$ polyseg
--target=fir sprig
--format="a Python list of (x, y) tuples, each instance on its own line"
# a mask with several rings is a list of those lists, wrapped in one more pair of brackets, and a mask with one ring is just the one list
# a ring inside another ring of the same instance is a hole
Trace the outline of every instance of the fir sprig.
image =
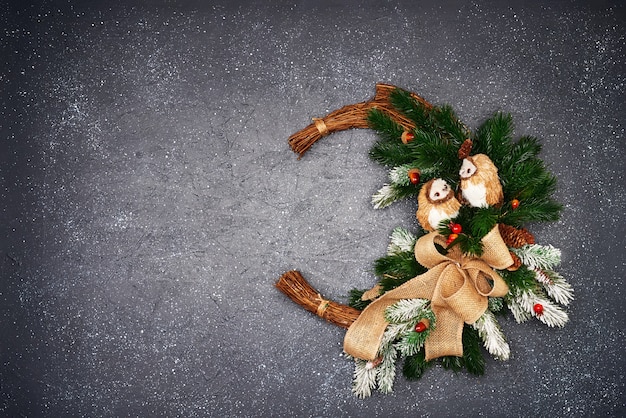
[[(424, 273), (427, 270), (417, 262), (412, 251), (407, 251), (389, 255), (387, 255), (376, 260), (374, 264), (374, 273), (382, 279), (381, 284), (385, 290), (390, 290), (420, 274)], [(390, 283), (385, 280), (390, 278), (393, 281)], [(392, 288), (387, 288), (388, 284), (392, 284)]]
[(494, 315), (491, 310), (487, 310), (475, 323), (471, 325), (476, 330), (483, 341), (484, 346), (490, 354), (491, 354), (496, 358), (502, 360), (508, 360), (510, 353), (510, 348)]
[(406, 144), (409, 159), (404, 163), (411, 163), (418, 167), (430, 170), (432, 177), (442, 178), (454, 188), (458, 182), (458, 172), (462, 163), (458, 158), (458, 147), (455, 142), (451, 142), (450, 138), (442, 135), (439, 133), (420, 130), (416, 130), (414, 140)]
[(497, 271), (503, 279), (507, 284), (510, 290), (510, 292), (514, 292), (518, 290), (532, 290), (538, 287), (535, 278), (535, 273), (530, 269), (526, 266), (522, 265), (521, 267), (514, 271), (502, 270)]
[(366, 290), (362, 290), (354, 288), (349, 291), (348, 301), (348, 305), (356, 309), (361, 310), (365, 309), (371, 302), (370, 300), (363, 300), (361, 299)]
[(464, 367), (463, 357), (451, 356), (443, 356), (438, 359), (443, 368), (447, 370), (451, 370), (457, 373), (461, 371)]
[(465, 323), (462, 336), (463, 348), (463, 363), (468, 372), (475, 375), (483, 375), (485, 370), (485, 361), (480, 348), (480, 337), (478, 331)]
[(502, 167), (512, 167), (515, 165), (534, 158), (538, 156), (542, 148), (542, 147), (537, 138), (530, 136), (521, 136), (516, 143), (511, 146), (509, 151), (499, 162)]
[(387, 254), (391, 255), (404, 252), (412, 252), (416, 243), (418, 236), (412, 233), (408, 230), (404, 228), (400, 227), (395, 227), (390, 236), (390, 242), (387, 248)]
[(505, 212), (500, 218), (500, 222), (510, 225), (518, 227), (530, 222), (552, 222), (556, 221), (560, 218), (560, 214), (562, 210), (562, 205), (552, 200), (540, 200), (533, 198), (531, 198), (521, 203), (517, 209)]
[(416, 127), (423, 127), (430, 126), (429, 119), (429, 110), (423, 105), (412, 98), (410, 92), (400, 89), (395, 89), (390, 95), (390, 102), (395, 108), (407, 117), (412, 120)]
[(401, 126), (392, 119), (389, 115), (378, 109), (372, 109), (368, 114), (368, 124), (378, 135), (382, 142), (397, 142), (404, 130)]
[(399, 141), (387, 141), (383, 140), (375, 143), (370, 150), (369, 155), (371, 159), (384, 166), (394, 167), (400, 165), (412, 163), (412, 157), (407, 153), (406, 145)]
[(488, 155), (493, 162), (497, 166), (502, 163), (505, 158), (510, 155), (513, 126), (512, 118), (510, 114), (504, 114), (499, 112), (487, 120), (477, 129), (473, 139), (473, 145), (472, 149), (474, 154), (482, 153)]
[(416, 380), (420, 378), (423, 374), (433, 363), (425, 360), (425, 354), (424, 350), (422, 350), (411, 356), (406, 357), (404, 362), (402, 371), (404, 376), (409, 380)]

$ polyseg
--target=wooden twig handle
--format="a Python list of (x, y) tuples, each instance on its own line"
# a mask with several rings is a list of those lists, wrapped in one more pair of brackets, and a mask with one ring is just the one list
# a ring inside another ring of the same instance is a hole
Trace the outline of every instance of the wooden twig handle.
[[(322, 118), (313, 118), (313, 122), (303, 129), (290, 136), (288, 142), (292, 150), (301, 158), (304, 154), (316, 141), (333, 132), (354, 128), (369, 128), (368, 121), (369, 111), (374, 108), (378, 109), (388, 114), (394, 121), (407, 130), (415, 128), (413, 122), (394, 109), (390, 101), (390, 94), (399, 87), (390, 84), (378, 83), (376, 87), (376, 92), (374, 98), (368, 101), (345, 106), (330, 113)], [(415, 93), (410, 93), (413, 98), (429, 109), (434, 106)]]
[(324, 299), (304, 278), (299, 271), (293, 270), (284, 273), (276, 283), (276, 287), (298, 304), (316, 315), (336, 325), (347, 329), (356, 319), (362, 312), (347, 305)]

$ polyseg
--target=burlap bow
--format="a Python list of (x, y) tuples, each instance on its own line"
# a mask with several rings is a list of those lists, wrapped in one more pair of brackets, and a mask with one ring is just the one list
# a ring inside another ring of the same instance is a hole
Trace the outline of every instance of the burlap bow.
[(508, 268), (513, 262), (508, 250), (500, 235), (496, 225), (482, 240), (484, 252), (480, 258), (465, 257), (457, 246), (452, 247), (445, 256), (437, 251), (434, 243), (445, 244), (445, 238), (434, 231), (421, 237), (417, 242), (415, 248), (415, 255), (418, 262), (429, 269), (427, 272), (384, 294), (367, 306), (348, 330), (344, 340), (344, 351), (356, 358), (373, 361), (377, 356), (383, 334), (388, 324), (384, 316), (384, 309), (402, 299), (424, 298), (431, 300), (431, 308), (435, 314), (436, 322), (435, 326), (425, 343), (426, 361), (443, 356), (463, 356), (462, 337), (463, 323), (473, 324), (488, 308), (488, 296), (499, 297), (507, 294), (508, 286), (494, 270)]

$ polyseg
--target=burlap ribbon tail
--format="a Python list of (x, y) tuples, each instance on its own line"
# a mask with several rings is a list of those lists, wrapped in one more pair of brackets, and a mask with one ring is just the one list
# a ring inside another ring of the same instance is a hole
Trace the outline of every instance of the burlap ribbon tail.
[(429, 270), (398, 287), (385, 293), (367, 306), (347, 331), (344, 341), (344, 351), (354, 357), (366, 360), (373, 360), (378, 356), (379, 346), (388, 323), (385, 318), (385, 309), (401, 299), (423, 298), (431, 301), (431, 308), (435, 315), (435, 326), (425, 342), (426, 361), (443, 356), (463, 356), (462, 337), (463, 323), (471, 324), (479, 319), (488, 308), (488, 297), (500, 297), (507, 294), (508, 286), (494, 269), (504, 269), (510, 266), (513, 262), (507, 247), (503, 241), (496, 225), (482, 240), (484, 252), (480, 258), (464, 256), (457, 246), (452, 247), (445, 256), (437, 251), (435, 244), (445, 245), (445, 238), (436, 232), (432, 232), (419, 238), (415, 247), (415, 256), (418, 262)]

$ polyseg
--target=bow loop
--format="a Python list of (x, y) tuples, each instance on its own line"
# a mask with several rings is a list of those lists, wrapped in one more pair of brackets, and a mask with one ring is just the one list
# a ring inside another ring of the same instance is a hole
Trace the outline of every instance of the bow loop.
[(452, 247), (445, 256), (439, 252), (435, 244), (445, 244), (445, 239), (435, 231), (420, 237), (415, 246), (415, 256), (418, 262), (428, 268), (427, 272), (414, 278), (381, 296), (366, 307), (358, 318), (349, 328), (344, 340), (344, 350), (352, 356), (366, 360), (374, 360), (378, 355), (378, 351), (387, 323), (384, 314), (386, 308), (402, 299), (423, 298), (431, 300), (431, 307), (436, 317), (436, 326), (425, 342), (426, 360), (449, 355), (462, 356), (462, 337), (463, 323), (473, 324), (488, 309), (488, 297), (503, 296), (508, 292), (508, 286), (493, 268), (500, 269), (510, 266), (513, 262), (496, 226), (482, 240), (484, 251), (482, 258), (465, 257), (458, 247)]

